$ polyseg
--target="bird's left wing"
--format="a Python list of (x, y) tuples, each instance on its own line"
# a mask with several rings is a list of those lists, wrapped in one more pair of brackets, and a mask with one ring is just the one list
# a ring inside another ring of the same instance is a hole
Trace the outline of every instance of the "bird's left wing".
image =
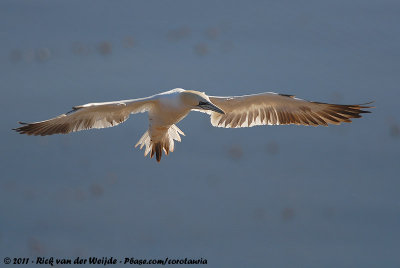
[(209, 98), (212, 103), (217, 106), (225, 112), (225, 114), (210, 112), (211, 116), (211, 122), (213, 126), (229, 128), (250, 127), (258, 125), (284, 125), (288, 124), (305, 125), (311, 125), (315, 126), (319, 125), (338, 124), (345, 122), (351, 122), (350, 118), (359, 118), (361, 113), (369, 113), (369, 111), (362, 110), (362, 108), (371, 108), (373, 107), (362, 105), (344, 105), (312, 102), (296, 98), (290, 95), (283, 95), (270, 92), (265, 93), (233, 97), (222, 97), (210, 96)]
[(22, 126), (13, 130), (22, 134), (33, 135), (40, 135), (42, 136), (56, 134), (65, 134), (82, 130), (97, 128), (105, 128), (115, 126), (127, 120), (130, 114), (144, 112), (148, 111), (151, 107), (151, 98), (144, 98), (146, 99), (127, 100), (111, 102), (95, 103), (91, 103), (79, 106), (75, 106), (72, 111), (63, 114), (51, 119), (43, 121), (31, 123), (25, 123), (19, 122)]

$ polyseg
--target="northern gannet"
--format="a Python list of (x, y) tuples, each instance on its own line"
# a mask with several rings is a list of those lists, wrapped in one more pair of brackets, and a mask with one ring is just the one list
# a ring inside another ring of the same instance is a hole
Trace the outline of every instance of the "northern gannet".
[(161, 159), (163, 150), (166, 155), (174, 151), (174, 141), (181, 141), (180, 135), (185, 134), (175, 125), (188, 115), (189, 111), (197, 111), (209, 114), (211, 118), (211, 124), (216, 127), (232, 128), (249, 127), (260, 125), (283, 125), (290, 124), (319, 126), (317, 125), (339, 124), (343, 122), (351, 122), (350, 118), (360, 118), (362, 113), (370, 113), (361, 108), (373, 108), (368, 103), (360, 105), (343, 105), (306, 101), (293, 96), (268, 92), (259, 94), (229, 97), (208, 96), (203, 92), (178, 88), (145, 98), (97, 103), (91, 103), (73, 107), (71, 111), (48, 120), (31, 123), (18, 122), (24, 126), (14, 129), (21, 134), (34, 135), (41, 135), (64, 134), (94, 128), (105, 128), (115, 126), (127, 120), (130, 114), (148, 112), (149, 128), (135, 146), (145, 147), (145, 157), (150, 153), (151, 159), (155, 153), (158, 163)]

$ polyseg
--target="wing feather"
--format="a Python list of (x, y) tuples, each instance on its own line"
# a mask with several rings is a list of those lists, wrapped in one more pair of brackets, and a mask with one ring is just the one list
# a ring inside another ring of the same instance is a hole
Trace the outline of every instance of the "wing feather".
[(136, 100), (129, 100), (112, 102), (96, 103), (91, 103), (79, 106), (75, 106), (72, 111), (63, 114), (51, 119), (43, 121), (30, 123), (19, 123), (23, 125), (13, 130), (15, 130), (21, 134), (34, 135), (41, 135), (41, 136), (57, 134), (65, 134), (78, 131), (95, 128), (106, 128), (115, 126), (127, 120), (131, 113), (138, 113), (148, 111), (151, 107), (151, 99), (138, 99)]
[(211, 116), (211, 122), (213, 126), (230, 128), (249, 127), (260, 125), (281, 125), (290, 124), (319, 126), (317, 125), (339, 124), (346, 122), (351, 122), (351, 118), (360, 118), (362, 113), (368, 113), (370, 112), (362, 109), (374, 108), (368, 105), (369, 103), (358, 105), (345, 105), (306, 101), (295, 97), (291, 95), (283, 95), (270, 92), (260, 94), (230, 97), (225, 97), (209, 96), (211, 102), (223, 110), (226, 114), (221, 114), (214, 112), (208, 112)]

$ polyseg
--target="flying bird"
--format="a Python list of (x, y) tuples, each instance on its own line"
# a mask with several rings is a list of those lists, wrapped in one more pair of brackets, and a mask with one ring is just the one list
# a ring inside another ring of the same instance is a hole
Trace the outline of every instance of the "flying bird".
[(351, 118), (360, 118), (362, 113), (370, 113), (361, 109), (372, 108), (369, 103), (358, 105), (345, 105), (306, 101), (293, 96), (268, 92), (259, 94), (229, 97), (209, 96), (202, 92), (178, 88), (145, 98), (88, 104), (73, 107), (71, 111), (48, 120), (31, 123), (18, 122), (23, 125), (13, 130), (22, 134), (42, 136), (56, 134), (65, 134), (88, 129), (113, 127), (127, 120), (130, 114), (148, 112), (149, 127), (135, 146), (145, 147), (144, 156), (150, 155), (151, 159), (155, 155), (158, 163), (161, 159), (163, 150), (166, 155), (174, 151), (174, 141), (182, 141), (180, 136), (185, 134), (175, 125), (186, 117), (190, 111), (204, 112), (210, 115), (212, 125), (216, 127), (233, 128), (251, 127), (261, 125), (285, 125), (290, 124), (315, 126), (333, 124), (337, 125), (343, 122), (351, 122)]

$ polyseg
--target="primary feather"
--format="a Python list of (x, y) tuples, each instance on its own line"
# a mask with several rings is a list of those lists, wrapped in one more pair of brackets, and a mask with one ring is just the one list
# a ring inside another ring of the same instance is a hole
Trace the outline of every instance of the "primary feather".
[(235, 128), (262, 125), (281, 125), (290, 124), (315, 126), (319, 125), (338, 124), (345, 122), (350, 123), (352, 118), (360, 118), (362, 113), (370, 113), (362, 109), (374, 108), (367, 104), (359, 105), (345, 105), (306, 101), (290, 95), (285, 95), (268, 92), (259, 94), (230, 97), (207, 96), (204, 92), (184, 90), (179, 88), (145, 98), (99, 103), (92, 103), (73, 107), (72, 111), (48, 120), (31, 123), (22, 123), (21, 127), (13, 129), (22, 134), (41, 136), (57, 134), (65, 134), (88, 129), (113, 127), (127, 120), (130, 114), (149, 112), (149, 128), (134, 147), (145, 148), (145, 155), (156, 156), (156, 160), (160, 162), (163, 152), (167, 154), (174, 151), (174, 141), (181, 141), (180, 135), (185, 135), (175, 124), (184, 119), (191, 110), (208, 113), (211, 117), (211, 124), (216, 127)]

